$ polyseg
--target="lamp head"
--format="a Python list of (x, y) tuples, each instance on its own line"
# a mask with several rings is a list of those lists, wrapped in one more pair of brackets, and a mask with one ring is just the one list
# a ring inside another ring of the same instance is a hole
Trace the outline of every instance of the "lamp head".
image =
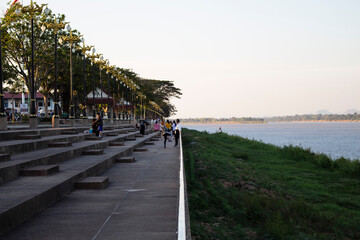
[(44, 11), (46, 15), (47, 13), (47, 16), (50, 12), (50, 10), (46, 5), (46, 7)]

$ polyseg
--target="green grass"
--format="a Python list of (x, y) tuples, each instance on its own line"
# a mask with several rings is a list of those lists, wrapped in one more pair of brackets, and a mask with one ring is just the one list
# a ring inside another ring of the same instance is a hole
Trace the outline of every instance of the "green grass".
[(268, 239), (322, 239), (326, 240), (337, 239), (360, 239), (360, 161), (350, 161), (342, 158), (334, 161), (325, 155), (312, 153), (310, 150), (292, 146), (282, 148), (267, 144), (234, 136), (230, 136), (223, 133), (212, 134), (185, 129), (182, 134), (183, 140), (185, 168), (186, 172), (192, 233), (193, 239)]

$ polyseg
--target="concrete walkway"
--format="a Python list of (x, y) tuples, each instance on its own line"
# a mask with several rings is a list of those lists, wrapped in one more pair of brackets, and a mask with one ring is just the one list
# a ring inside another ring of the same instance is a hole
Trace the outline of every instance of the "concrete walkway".
[(150, 151), (144, 152), (136, 152), (132, 154), (136, 159), (135, 163), (119, 163), (101, 175), (110, 177), (110, 184), (105, 190), (76, 190), (50, 207), (16, 228), (0, 239), (13, 240), (35, 239), (40, 240), (73, 240), (92, 239), (97, 240), (114, 239), (149, 240), (176, 239), (179, 174), (179, 148), (173, 147), (173, 142), (168, 144), (168, 148), (163, 149), (163, 142), (159, 139), (154, 145), (144, 146)]

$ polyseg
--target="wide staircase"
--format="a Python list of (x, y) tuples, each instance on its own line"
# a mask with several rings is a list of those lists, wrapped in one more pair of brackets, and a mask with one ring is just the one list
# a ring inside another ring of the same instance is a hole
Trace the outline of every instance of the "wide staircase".
[(106, 176), (96, 177), (118, 163), (133, 161), (135, 159), (127, 157), (136, 151), (143, 151), (142, 145), (150, 144), (159, 137), (157, 133), (147, 130), (145, 135), (140, 135), (132, 125), (124, 124), (104, 127), (103, 138), (98, 138), (95, 134), (86, 132), (87, 127), (60, 128), (56, 129), (14, 130), (0, 132), (0, 237), (15, 227), (56, 202), (76, 188), (83, 188), (102, 189), (108, 184), (109, 180)]

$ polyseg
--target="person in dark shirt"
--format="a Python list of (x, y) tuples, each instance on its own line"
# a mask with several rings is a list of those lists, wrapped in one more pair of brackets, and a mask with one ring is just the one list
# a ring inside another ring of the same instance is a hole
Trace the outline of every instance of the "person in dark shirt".
[(99, 131), (99, 137), (102, 138), (103, 126), (103, 119), (102, 119), (100, 114), (98, 111), (97, 116), (97, 120), (93, 122), (93, 125), (95, 128), (94, 130), (96, 130), (96, 126), (97, 126), (97, 130)]
[(147, 124), (147, 122), (143, 119), (142, 118), (139, 122), (140, 128), (140, 134), (144, 135), (145, 133), (145, 128)]

